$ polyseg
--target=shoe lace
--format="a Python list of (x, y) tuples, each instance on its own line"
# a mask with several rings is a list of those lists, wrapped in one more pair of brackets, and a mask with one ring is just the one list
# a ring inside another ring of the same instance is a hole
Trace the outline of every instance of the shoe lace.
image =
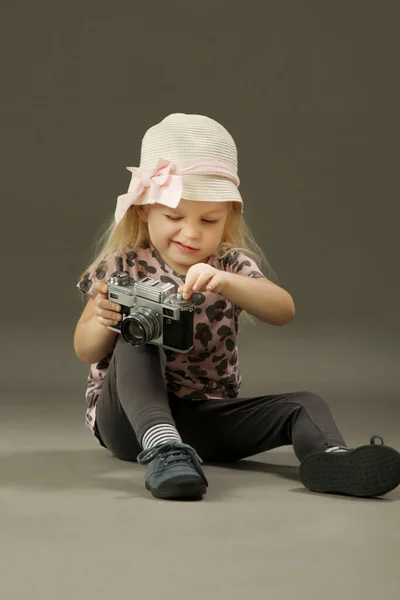
[(205, 477), (199, 463), (203, 463), (202, 459), (192, 447), (182, 442), (166, 442), (166, 443), (144, 450), (137, 456), (137, 463), (145, 465), (152, 461), (161, 455), (161, 459), (167, 465), (172, 463), (189, 462), (203, 478), (205, 481)]

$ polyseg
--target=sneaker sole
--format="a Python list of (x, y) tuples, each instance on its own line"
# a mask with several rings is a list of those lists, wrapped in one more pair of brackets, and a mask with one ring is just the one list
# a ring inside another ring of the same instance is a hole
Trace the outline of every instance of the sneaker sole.
[(310, 455), (303, 460), (300, 466), (300, 479), (304, 486), (311, 491), (319, 493), (333, 493), (361, 497), (374, 497), (381, 496), (395, 489), (400, 483), (400, 453), (392, 448), (383, 445), (371, 444), (346, 452), (320, 452)]
[(206, 492), (206, 486), (197, 481), (189, 482), (186, 477), (180, 481), (177, 477), (169, 486), (160, 489), (152, 488), (146, 480), (145, 486), (155, 498), (164, 499), (201, 499)]

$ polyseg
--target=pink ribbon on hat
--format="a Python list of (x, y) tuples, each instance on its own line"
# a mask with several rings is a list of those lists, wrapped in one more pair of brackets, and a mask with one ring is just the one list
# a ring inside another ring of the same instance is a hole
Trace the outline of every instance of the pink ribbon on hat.
[[(119, 196), (115, 213), (116, 224), (120, 222), (131, 205), (136, 205), (160, 203), (172, 208), (176, 207), (181, 199), (183, 187), (182, 175), (198, 174), (203, 175), (214, 175), (228, 178), (238, 187), (240, 182), (234, 167), (228, 162), (210, 158), (202, 159), (189, 159), (182, 161), (177, 165), (166, 159), (160, 159), (153, 171), (147, 171), (134, 167), (126, 167), (133, 174), (127, 193)], [(144, 192), (150, 190), (149, 197), (145, 201)]]

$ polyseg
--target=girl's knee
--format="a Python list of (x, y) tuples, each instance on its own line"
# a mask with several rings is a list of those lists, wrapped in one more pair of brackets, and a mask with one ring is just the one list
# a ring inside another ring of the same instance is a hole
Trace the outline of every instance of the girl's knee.
[(114, 353), (118, 358), (121, 354), (126, 355), (128, 353), (129, 357), (140, 356), (145, 356), (152, 360), (160, 360), (160, 349), (157, 345), (149, 344), (143, 344), (138, 346), (134, 346), (125, 340), (121, 334), (119, 334), (119, 337), (115, 345), (114, 349)]
[(300, 405), (307, 409), (314, 408), (327, 407), (326, 401), (319, 395), (312, 392), (307, 391), (303, 391), (296, 394), (296, 402)]

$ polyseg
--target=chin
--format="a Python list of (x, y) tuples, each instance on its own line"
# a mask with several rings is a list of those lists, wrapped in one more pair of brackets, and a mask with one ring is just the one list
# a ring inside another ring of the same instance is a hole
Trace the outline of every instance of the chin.
[(183, 256), (179, 258), (179, 261), (183, 264), (191, 265), (199, 263), (207, 262), (208, 258), (209, 255), (205, 256), (193, 256), (187, 255), (189, 256)]
[(202, 260), (196, 259), (192, 257), (182, 257), (184, 258), (179, 258), (179, 260), (175, 262), (177, 262), (181, 265), (188, 268), (200, 262), (204, 262)]

